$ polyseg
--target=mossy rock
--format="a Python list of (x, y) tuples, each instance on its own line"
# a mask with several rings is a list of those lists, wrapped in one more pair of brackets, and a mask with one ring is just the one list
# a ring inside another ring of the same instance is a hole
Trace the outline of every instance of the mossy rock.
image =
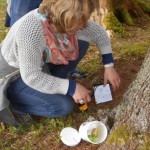
[(143, 0), (134, 0), (141, 8), (145, 13), (150, 13), (150, 4), (147, 2)]
[(108, 145), (109, 144), (113, 144), (114, 143), (118, 145), (119, 146), (123, 146), (128, 144), (131, 136), (132, 136), (132, 134), (128, 126), (126, 125), (122, 125), (118, 126), (115, 130), (112, 131), (107, 140)]
[(111, 12), (108, 12), (108, 13), (104, 19), (104, 24), (105, 24), (107, 29), (109, 30), (113, 30), (115, 32), (119, 33), (123, 33), (124, 32), (124, 28), (117, 18), (114, 14), (112, 10)]

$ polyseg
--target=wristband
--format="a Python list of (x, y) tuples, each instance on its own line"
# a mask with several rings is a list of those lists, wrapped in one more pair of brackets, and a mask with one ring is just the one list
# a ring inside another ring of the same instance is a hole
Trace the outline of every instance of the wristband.
[(104, 67), (110, 67), (114, 66), (114, 63), (108, 63), (110, 64), (105, 64)]

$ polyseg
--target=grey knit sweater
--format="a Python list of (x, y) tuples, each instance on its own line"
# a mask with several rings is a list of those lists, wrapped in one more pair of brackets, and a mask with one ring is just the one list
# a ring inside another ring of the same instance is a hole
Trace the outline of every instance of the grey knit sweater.
[[(39, 20), (37, 9), (30, 12), (16, 22), (11, 28), (3, 42), (1, 51), (4, 58), (8, 63), (9, 65), (20, 69), (20, 73), (23, 80), (27, 85), (41, 92), (51, 94), (58, 93), (62, 94), (66, 94), (68, 90), (69, 83), (69, 79), (62, 79), (48, 74), (43, 72), (42, 69), (43, 64), (44, 66), (43, 57), (43, 51), (45, 50), (46, 44), (44, 33), (41, 23), (40, 18)], [(86, 29), (78, 31), (77, 35), (78, 39), (90, 42), (94, 42), (98, 47), (99, 48), (102, 55), (107, 54), (111, 54), (112, 52), (110, 40), (106, 32), (101, 26), (90, 20), (88, 22), (88, 26)]]

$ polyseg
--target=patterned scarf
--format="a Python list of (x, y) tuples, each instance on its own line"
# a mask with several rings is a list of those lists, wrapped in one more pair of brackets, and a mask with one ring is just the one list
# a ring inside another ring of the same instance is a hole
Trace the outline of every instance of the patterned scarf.
[(79, 51), (78, 46), (77, 36), (75, 35), (67, 36), (67, 35), (62, 33), (58, 33), (54, 32), (54, 30), (51, 23), (49, 23), (44, 14), (40, 14), (39, 12), (39, 16), (42, 24), (46, 39), (46, 43), (47, 47), (43, 54), (43, 58), (46, 63), (50, 63), (58, 65), (61, 64), (67, 65), (69, 60), (72, 61), (77, 59)]

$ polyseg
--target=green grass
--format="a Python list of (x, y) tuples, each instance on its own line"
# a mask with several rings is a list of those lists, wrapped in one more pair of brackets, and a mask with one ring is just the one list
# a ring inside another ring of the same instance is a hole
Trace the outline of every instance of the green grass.
[(99, 51), (97, 47), (93, 45), (91, 46), (90, 46), (88, 51), (86, 55), (83, 60), (82, 60), (78, 66), (80, 70), (90, 73), (92, 73), (96, 71), (97, 70), (102, 67), (102, 63), (100, 62), (102, 62), (101, 57), (99, 53)]
[(4, 25), (5, 23), (5, 19), (6, 5), (6, 0), (0, 0), (0, 42), (2, 42), (2, 41), (5, 37), (8, 31), (8, 27), (7, 29)]
[(146, 53), (149, 46), (150, 45), (148, 41), (147, 42), (143, 42), (135, 43), (129, 42), (123, 45), (122, 44), (118, 45), (115, 48), (114, 46), (115, 52), (115, 57), (116, 59), (120, 58), (135, 59), (142, 59), (144, 58)]
[[(47, 140), (43, 141), (40, 141), (40, 143), (37, 143), (38, 146), (41, 150), (43, 146), (47, 146), (49, 145), (49, 141), (52, 143), (58, 144), (60, 141), (60, 135), (59, 137), (60, 132), (64, 127), (73, 126), (74, 126), (74, 121), (72, 116), (66, 116), (68, 117), (51, 119), (49, 118), (45, 118), (43, 117), (41, 121), (37, 123), (38, 122), (32, 122), (29, 126), (25, 128), (26, 127), (20, 126), (16, 131), (13, 127), (5, 128), (2, 124), (0, 127), (1, 132), (0, 139), (0, 149), (8, 149), (11, 147), (13, 147), (15, 149), (19, 149), (21, 144), (22, 149), (32, 149), (36, 143), (38, 141), (43, 137), (45, 138), (46, 135)], [(2, 138), (2, 135), (5, 135), (6, 138)], [(30, 140), (27, 139), (32, 139)]]
[[(119, 39), (121, 40), (116, 41), (117, 44), (114, 43), (113, 46), (115, 54), (115, 57), (130, 59), (142, 59), (144, 58), (149, 46), (150, 46), (149, 40), (150, 42), (150, 26), (149, 26), (144, 28), (147, 28), (143, 30), (142, 28), (133, 28), (133, 31), (131, 32), (126, 32), (124, 36)], [(150, 24), (150, 21), (149, 22)]]

